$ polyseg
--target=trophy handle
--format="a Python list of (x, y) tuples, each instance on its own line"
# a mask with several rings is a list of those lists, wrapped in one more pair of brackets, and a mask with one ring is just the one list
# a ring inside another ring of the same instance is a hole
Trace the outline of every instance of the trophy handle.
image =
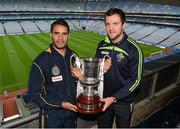
[[(81, 68), (81, 62), (79, 58), (73, 54), (72, 54), (70, 58), (70, 66), (73, 66), (77, 67), (81, 69), (80, 66)], [(75, 60), (74, 65), (73, 65), (72, 61), (74, 57)]]
[(105, 55), (102, 60), (101, 64), (100, 65), (100, 70), (99, 77), (100, 81), (105, 72), (103, 69), (104, 67), (104, 63), (106, 59), (110, 59), (111, 57), (109, 55)]
[[(79, 59), (77, 55), (76, 57), (73, 53), (70, 58), (70, 66), (79, 68), (81, 72), (82, 75), (83, 73), (84, 69), (83, 65), (84, 67), (82, 59)], [(74, 64), (72, 63), (73, 57), (75, 60)]]
[(104, 63), (107, 58), (110, 59), (110, 56), (109, 55), (105, 55), (102, 60), (100, 66), (99, 77), (100, 83), (98, 87), (98, 93), (101, 99), (102, 97), (103, 99), (103, 95), (104, 85), (103, 87), (104, 83), (103, 85), (104, 76), (103, 76), (105, 72), (103, 69), (104, 67)]
[[(77, 56), (76, 57), (73, 53), (70, 58), (70, 66), (79, 68), (82, 74), (82, 67), (81, 69), (82, 64), (81, 66), (82, 63), (81, 58), (80, 60)], [(80, 94), (83, 89), (83, 88), (78, 80), (77, 84), (76, 97), (77, 98)], [(75, 60), (74, 65), (72, 61), (74, 57)]]

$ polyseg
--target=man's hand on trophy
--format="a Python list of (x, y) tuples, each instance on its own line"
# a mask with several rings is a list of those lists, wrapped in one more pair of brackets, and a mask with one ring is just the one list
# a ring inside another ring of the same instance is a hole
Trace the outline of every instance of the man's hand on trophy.
[(77, 112), (77, 107), (74, 105), (68, 102), (62, 102), (61, 105), (62, 103), (62, 108), (76, 112)]
[(99, 100), (104, 103), (102, 111), (106, 111), (107, 107), (108, 108), (114, 103), (115, 97), (106, 97), (108, 98), (103, 98)]
[(71, 67), (71, 72), (74, 77), (80, 79), (78, 80), (83, 80), (83, 74), (81, 72), (80, 68), (76, 67)]
[(104, 64), (104, 68), (103, 69), (105, 74), (110, 68), (112, 63), (111, 58), (109, 58), (105, 60)]

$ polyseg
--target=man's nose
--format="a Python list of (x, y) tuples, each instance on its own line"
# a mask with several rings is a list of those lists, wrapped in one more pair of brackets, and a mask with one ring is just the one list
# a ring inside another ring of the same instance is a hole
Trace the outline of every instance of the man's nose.
[(62, 39), (63, 37), (60, 33), (58, 37), (60, 39)]
[(113, 25), (110, 25), (109, 28), (111, 31), (113, 29)]

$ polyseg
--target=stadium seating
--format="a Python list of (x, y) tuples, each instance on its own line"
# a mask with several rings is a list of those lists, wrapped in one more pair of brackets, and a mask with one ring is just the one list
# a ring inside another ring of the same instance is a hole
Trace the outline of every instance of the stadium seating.
[(130, 34), (130, 38), (131, 37), (137, 40), (140, 40), (146, 37), (154, 32), (160, 28), (157, 26), (149, 26), (145, 25), (147, 26), (143, 26), (143, 28), (142, 28), (137, 31), (135, 32), (137, 33)]
[(10, 22), (5, 22), (4, 25), (6, 32), (6, 34), (23, 34), (24, 33), (21, 28), (20, 24), (17, 22), (12, 21)]
[(138, 128), (148, 128), (146, 127), (151, 128), (177, 128), (178, 124), (180, 121), (180, 96), (174, 98), (170, 101), (164, 106), (159, 109), (158, 109), (152, 113), (142, 122), (135, 126), (133, 127)]
[[(134, 39), (149, 43), (156, 45), (163, 45), (167, 47), (173, 47), (177, 48), (180, 39), (177, 35), (179, 34), (177, 28), (170, 28), (173, 26), (178, 26), (180, 25), (178, 17), (180, 10), (178, 6), (163, 5), (131, 0), (127, 1), (120, 0), (114, 1), (116, 0), (108, 1), (83, 1), (81, 2), (77, 1), (55, 0), (51, 2), (47, 0), (43, 1), (44, 0), (39, 0), (35, 1), (35, 0), (30, 1), (26, 0), (22, 1), (16, 0), (18, 1), (11, 1), (1, 0), (0, 7), (0, 11), (4, 11), (4, 15), (0, 16), (0, 19), (3, 20), (3, 23), (0, 23), (1, 28), (0, 29), (0, 35), (9, 34), (35, 33), (42, 32), (48, 32), (51, 22), (52, 24), (53, 19), (57, 19), (59, 16), (58, 13), (55, 15), (44, 15), (43, 12), (51, 13), (52, 12), (57, 13), (55, 12), (61, 11), (65, 12), (61, 17), (66, 18), (70, 26), (70, 29), (76, 31), (74, 30), (84, 29), (88, 31), (97, 32), (97, 33), (106, 34), (104, 24), (104, 22), (97, 19), (104, 19), (100, 16), (91, 16), (91, 14), (87, 17), (85, 13), (84, 14), (72, 15), (67, 12), (100, 12), (105, 11), (109, 8), (114, 7), (123, 9), (127, 14), (127, 20), (130, 26), (127, 26), (125, 30), (127, 34)], [(138, 13), (149, 14), (161, 14), (170, 15), (172, 18), (155, 18), (159, 16), (156, 16), (150, 17), (150, 15), (137, 15)], [(13, 14), (13, 11), (22, 11), (22, 15), (9, 15), (8, 11)], [(23, 21), (27, 19), (31, 19), (28, 21)], [(162, 27), (166, 25), (171, 27)], [(169, 40), (172, 42), (168, 44)], [(147, 25), (147, 23), (152, 25)]]
[(158, 44), (164, 40), (168, 38), (177, 31), (175, 30), (177, 29), (166, 27), (162, 28), (161, 28), (156, 31), (150, 35), (142, 39), (144, 42), (148, 42), (155, 45), (156, 44)]
[(2, 23), (0, 23), (0, 36), (1, 36), (5, 35), (4, 31), (4, 27)]

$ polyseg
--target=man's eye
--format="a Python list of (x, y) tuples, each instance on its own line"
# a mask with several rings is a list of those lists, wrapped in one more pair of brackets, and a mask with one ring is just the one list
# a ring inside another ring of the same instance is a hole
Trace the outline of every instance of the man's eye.
[(54, 32), (54, 35), (58, 35), (58, 33), (56, 32)]
[(114, 23), (114, 25), (118, 25), (120, 23)]
[(65, 36), (69, 34), (67, 33), (63, 33), (64, 36), (65, 34)]

